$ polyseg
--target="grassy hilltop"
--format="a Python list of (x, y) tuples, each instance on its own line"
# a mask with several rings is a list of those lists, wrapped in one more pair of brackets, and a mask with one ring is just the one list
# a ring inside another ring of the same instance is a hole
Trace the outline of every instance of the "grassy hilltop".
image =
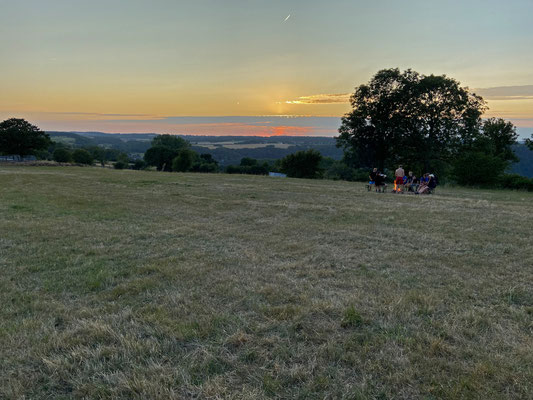
[(0, 398), (100, 398), (339, 399), (440, 399), (533, 398), (533, 193), (442, 188), (432, 197), (368, 193), (361, 184), (246, 176), (156, 173), (86, 168), (38, 168), (0, 167)]

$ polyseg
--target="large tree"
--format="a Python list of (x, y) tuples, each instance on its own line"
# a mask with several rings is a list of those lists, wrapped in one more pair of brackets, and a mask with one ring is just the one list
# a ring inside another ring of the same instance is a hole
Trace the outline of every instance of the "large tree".
[(288, 155), (281, 160), (281, 171), (290, 177), (299, 178), (307, 178), (311, 179), (320, 177), (321, 171), (320, 164), (322, 157), (320, 153), (314, 149), (310, 149), (305, 151), (300, 151)]
[(147, 150), (144, 155), (144, 159), (148, 165), (156, 166), (157, 170), (171, 171), (173, 159), (177, 157), (181, 150), (190, 148), (189, 142), (180, 137), (166, 134), (156, 136), (152, 141), (152, 147)]
[(486, 109), (484, 100), (463, 87), (455, 80), (446, 76), (422, 75), (412, 70), (387, 69), (379, 71), (367, 84), (359, 86), (351, 97), (351, 104), (354, 109), (343, 117), (336, 144), (345, 149), (345, 159), (354, 166), (376, 167), (383, 168), (401, 162), (427, 170), (436, 168), (440, 163), (449, 161), (463, 143), (470, 141), (479, 134), (482, 114)]
[(11, 155), (18, 155), (22, 157), (29, 155), (35, 154), (36, 151), (46, 149), (51, 143), (50, 137), (36, 126), (23, 119), (11, 118), (0, 123), (0, 153)]
[(152, 147), (159, 146), (170, 148), (175, 150), (179, 150), (190, 147), (190, 143), (184, 139), (178, 136), (168, 134), (158, 135), (158, 136), (154, 137), (151, 143)]

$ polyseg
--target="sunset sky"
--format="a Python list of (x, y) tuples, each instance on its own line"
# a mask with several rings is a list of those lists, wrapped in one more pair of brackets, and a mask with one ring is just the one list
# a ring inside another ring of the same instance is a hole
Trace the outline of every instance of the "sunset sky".
[(334, 135), (340, 123), (339, 117), (349, 110), (348, 98), (354, 87), (367, 82), (378, 69), (393, 67), (410, 68), (425, 74), (447, 74), (490, 101), (487, 116), (501, 117), (515, 122), (523, 136), (533, 134), (533, 1), (529, 0), (445, 0), (380, 0), (368, 1), (346, 0), (105, 0), (0, 0), (0, 119), (22, 116), (46, 130), (242, 135)]

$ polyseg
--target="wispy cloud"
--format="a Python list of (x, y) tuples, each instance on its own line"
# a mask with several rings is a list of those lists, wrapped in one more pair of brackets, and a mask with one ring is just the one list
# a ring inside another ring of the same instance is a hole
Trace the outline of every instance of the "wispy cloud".
[(497, 87), (483, 88), (474, 89), (472, 91), (488, 100), (529, 100), (533, 99), (533, 85), (521, 85), (519, 86), (501, 86)]
[(306, 96), (301, 96), (294, 100), (285, 101), (285, 104), (349, 104), (351, 93), (342, 93), (340, 94), (321, 94)]
[[(533, 85), (520, 85), (518, 86), (503, 86), (484, 88), (477, 88), (472, 90), (472, 91), (488, 100), (533, 100)], [(335, 94), (321, 94), (302, 96), (295, 99), (282, 102), (285, 104), (349, 104), (351, 93), (339, 93)]]

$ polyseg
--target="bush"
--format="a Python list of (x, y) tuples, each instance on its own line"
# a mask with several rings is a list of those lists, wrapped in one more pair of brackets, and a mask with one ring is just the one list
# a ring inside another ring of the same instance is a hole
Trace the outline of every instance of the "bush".
[(132, 168), (134, 170), (143, 170), (147, 168), (147, 163), (143, 160), (136, 160), (133, 165)]
[(196, 172), (209, 173), (217, 172), (218, 168), (217, 164), (213, 163), (197, 163), (193, 165), (192, 171)]
[(522, 190), (533, 191), (533, 179), (528, 178), (517, 174), (504, 174), (500, 179), (500, 183), (501, 187), (507, 189)]
[(258, 161), (255, 159), (248, 157), (243, 157), (240, 162), (240, 166), (252, 166), (257, 165)]
[(268, 164), (264, 163), (263, 165), (251, 165), (240, 166), (230, 165), (226, 167), (226, 173), (231, 174), (239, 174), (262, 175), (267, 175), (269, 171)]
[(71, 152), (67, 149), (63, 148), (57, 148), (53, 153), (53, 160), (57, 162), (68, 163), (68, 162), (72, 162), (72, 156)]
[(353, 181), (364, 182), (368, 181), (369, 177), (369, 170), (362, 168), (356, 169), (349, 166), (342, 161), (334, 161), (326, 170), (323, 177), (327, 179), (338, 180)]
[(299, 178), (319, 178), (321, 173), (320, 163), (322, 159), (322, 155), (317, 151), (313, 149), (297, 152), (284, 157), (281, 161), (281, 171), (290, 177)]
[(125, 169), (130, 165), (122, 161), (118, 161), (114, 163), (114, 168), (120, 170)]
[(75, 163), (82, 164), (90, 165), (93, 163), (93, 159), (91, 155), (87, 150), (81, 149), (77, 149), (73, 152), (72, 157)]

